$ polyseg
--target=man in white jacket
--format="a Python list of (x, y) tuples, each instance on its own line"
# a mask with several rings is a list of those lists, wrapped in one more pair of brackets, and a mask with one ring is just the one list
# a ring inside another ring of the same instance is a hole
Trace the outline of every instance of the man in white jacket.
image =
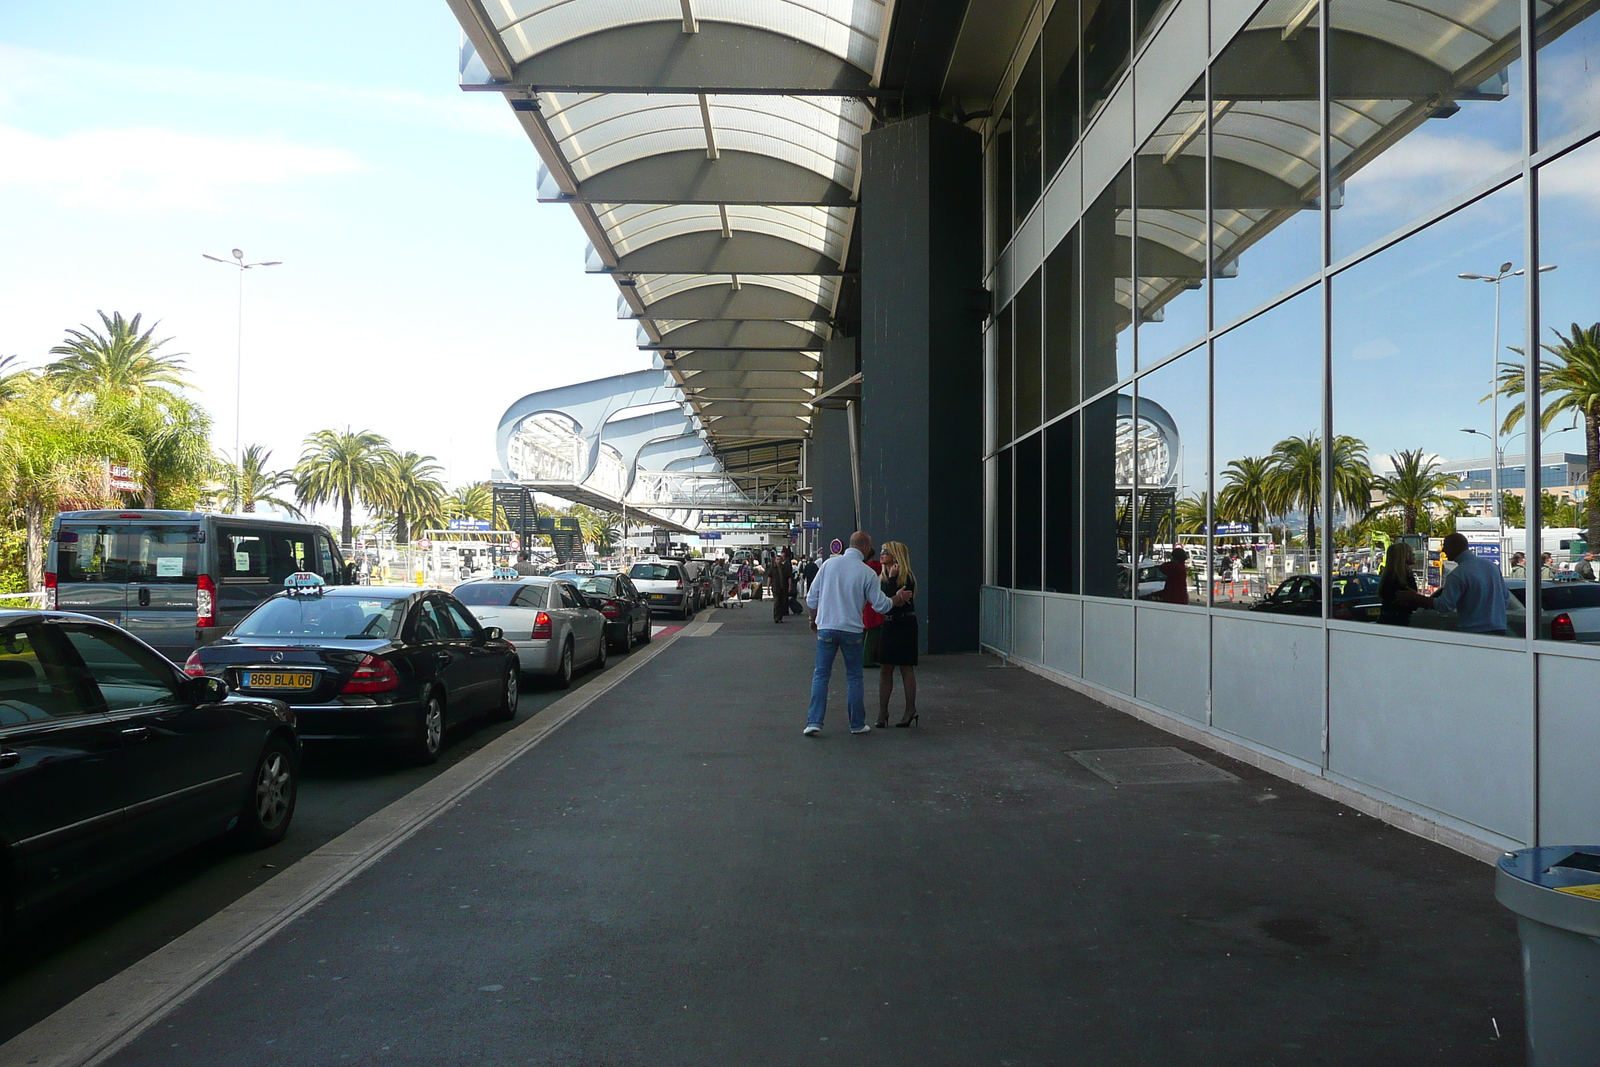
[(818, 635), (807, 726), (802, 730), (805, 736), (815, 736), (821, 733), (835, 652), (843, 652), (846, 667), (848, 716), (851, 734), (864, 734), (872, 728), (866, 724), (862, 664), (864, 627), (863, 608), (869, 605), (883, 615), (910, 597), (910, 590), (901, 590), (892, 599), (882, 594), (879, 577), (863, 560), (874, 544), (867, 532), (853, 532), (846, 552), (823, 561), (805, 596), (812, 630)]

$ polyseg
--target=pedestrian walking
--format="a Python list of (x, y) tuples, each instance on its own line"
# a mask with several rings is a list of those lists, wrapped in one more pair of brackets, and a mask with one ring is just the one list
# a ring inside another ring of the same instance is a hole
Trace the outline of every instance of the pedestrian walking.
[(842, 652), (846, 667), (848, 720), (852, 734), (864, 734), (872, 729), (865, 721), (864, 688), (862, 662), (863, 631), (862, 610), (869, 605), (884, 614), (911, 598), (910, 590), (900, 589), (892, 598), (883, 594), (878, 575), (864, 564), (864, 555), (873, 549), (870, 535), (860, 530), (851, 535), (849, 548), (841, 555), (833, 556), (823, 563), (806, 597), (811, 629), (818, 635), (807, 723), (802, 733), (811, 737), (821, 733), (834, 659)]
[(902, 603), (898, 603), (884, 615), (877, 654), (879, 669), (879, 714), (876, 726), (881, 729), (888, 724), (889, 703), (893, 694), (895, 671), (899, 670), (905, 699), (905, 710), (896, 727), (911, 727), (918, 721), (916, 670), (918, 659), (918, 626), (914, 602), (916, 583), (909, 551), (903, 543), (887, 540), (881, 550), (882, 574), (880, 580), (880, 591), (891, 598), (903, 590), (911, 596)]
[(792, 576), (792, 570), (786, 553), (772, 560), (767, 569), (768, 586), (773, 602), (773, 622), (783, 623), (790, 610), (790, 584)]

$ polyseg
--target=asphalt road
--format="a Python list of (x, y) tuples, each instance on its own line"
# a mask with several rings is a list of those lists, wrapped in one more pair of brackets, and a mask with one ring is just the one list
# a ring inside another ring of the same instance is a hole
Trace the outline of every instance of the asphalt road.
[[(530, 677), (522, 690), (514, 723), (474, 722), (452, 731), (448, 746), (437, 763), (426, 767), (404, 766), (382, 755), (349, 751), (307, 750), (294, 821), (286, 840), (263, 851), (243, 851), (226, 841), (200, 847), (103, 892), (26, 935), (13, 954), (0, 961), (0, 1044), (196, 925), (370, 815), (403, 796), (571, 691), (555, 690)], [(591, 668), (573, 679), (574, 690), (598, 677)], [(627, 658), (613, 651), (612, 665)]]

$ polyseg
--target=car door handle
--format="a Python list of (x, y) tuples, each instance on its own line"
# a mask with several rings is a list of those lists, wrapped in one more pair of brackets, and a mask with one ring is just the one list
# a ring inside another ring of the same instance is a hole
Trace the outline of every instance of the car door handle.
[(141, 586), (138, 590), (138, 602), (140, 606), (149, 606), (151, 602), (151, 596), (149, 588)]
[(151, 729), (145, 726), (134, 726), (125, 728), (120, 731), (122, 737), (129, 741), (137, 742), (150, 740), (153, 735)]
[(20, 763), (20, 754), (12, 750), (0, 751), (0, 769), (10, 768), (16, 766)]

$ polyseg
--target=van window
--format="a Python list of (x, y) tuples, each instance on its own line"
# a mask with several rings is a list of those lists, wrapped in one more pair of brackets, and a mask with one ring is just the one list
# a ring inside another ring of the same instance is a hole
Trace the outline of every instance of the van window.
[(297, 571), (317, 571), (317, 552), (312, 533), (268, 528), (224, 527), (218, 531), (218, 576), (224, 578), (262, 580), (278, 584)]
[(57, 534), (56, 561), (58, 580), (62, 583), (99, 583), (196, 584), (202, 535), (198, 527), (148, 524), (82, 525), (62, 525)]

